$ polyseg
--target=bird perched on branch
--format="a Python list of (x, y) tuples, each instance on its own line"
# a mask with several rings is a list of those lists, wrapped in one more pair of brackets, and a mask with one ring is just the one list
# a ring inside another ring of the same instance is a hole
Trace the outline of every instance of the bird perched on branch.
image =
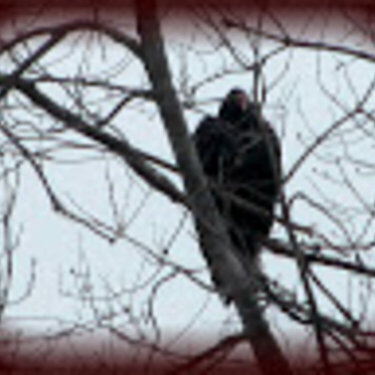
[(261, 116), (260, 107), (250, 101), (246, 93), (237, 87), (230, 91), (221, 104), (217, 117), (206, 116), (199, 124), (193, 136), (199, 157), (213, 193), (218, 208), (225, 220), (233, 246), (242, 263), (246, 269), (259, 252), (261, 238), (268, 236), (273, 222), (273, 216), (274, 206), (278, 196), (280, 186), (281, 166), (281, 150), (278, 138), (268, 122)]

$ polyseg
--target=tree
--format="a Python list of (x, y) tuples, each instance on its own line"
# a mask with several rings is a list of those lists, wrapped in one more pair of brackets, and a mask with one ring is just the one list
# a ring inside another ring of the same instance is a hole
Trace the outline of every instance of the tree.
[[(9, 191), (16, 191), (21, 199), (20, 176), (28, 179), (32, 170), (55, 212), (76, 223), (112, 244), (131, 243), (150, 265), (143, 285), (117, 292), (105, 283), (106, 298), (96, 297), (92, 271), (84, 263), (71, 273), (76, 286), (63, 293), (80, 298), (83, 307), (91, 310), (95, 327), (104, 329), (137, 350), (143, 348), (149, 361), (168, 352), (155, 311), (158, 292), (176, 278), (182, 277), (201, 290), (212, 293), (212, 288), (202, 272), (175, 259), (171, 248), (183, 227), (180, 222), (167, 240), (157, 248), (150, 248), (138, 231), (138, 238), (129, 234), (131, 225), (139, 219), (150, 194), (160, 193), (192, 219), (200, 251), (209, 267), (208, 272), (224, 286), (224, 293), (230, 295), (240, 322), (241, 329), (172, 370), (178, 372), (208, 367), (231, 352), (241, 343), (249, 343), (260, 371), (265, 374), (292, 373), (289, 355), (267, 317), (273, 306), (315, 337), (310, 349), (319, 356), (311, 372), (334, 373), (344, 368), (370, 372), (373, 351), (370, 303), (343, 301), (325, 279), (322, 267), (360, 277), (358, 285), (347, 290), (370, 299), (370, 286), (374, 271), (368, 264), (373, 246), (373, 202), (366, 187), (375, 167), (366, 152), (373, 148), (372, 111), (374, 80), (359, 81), (356, 69), (369, 69), (375, 58), (366, 48), (372, 34), (350, 11), (340, 14), (341, 30), (350, 29), (346, 41), (326, 41), (323, 34), (307, 29), (306, 38), (287, 28), (285, 19), (271, 8), (254, 9), (251, 16), (244, 16), (234, 8), (216, 5), (187, 9), (188, 19), (199, 26), (197, 35), (206, 37), (206, 56), (192, 45), (177, 42), (178, 60), (172, 52), (173, 38), (169, 38), (167, 21), (163, 33), (160, 26), (169, 8), (162, 3), (158, 14), (154, 0), (137, 2), (127, 24), (114, 25), (112, 16), (99, 9), (60, 23), (27, 26), (22, 22), (21, 32), (14, 21), (0, 47), (4, 67), (0, 72), (0, 88), (2, 148), (2, 180)], [(262, 271), (250, 278), (230, 249), (232, 245), (221, 216), (216, 207), (189, 135), (186, 113), (198, 110), (197, 123), (202, 106), (197, 99), (206, 86), (215, 82), (217, 86), (239, 73), (251, 83), (253, 100), (266, 110), (269, 98), (276, 90), (280, 107), (287, 107), (297, 85), (287, 81), (292, 69), (294, 54), (299, 54), (305, 59), (316, 56), (315, 71), (307, 70), (310, 96), (323, 96), (318, 112), (327, 112), (319, 117), (304, 108), (310, 97), (297, 100), (296, 113), (283, 109), (273, 122), (281, 128), (283, 115), (288, 115), (283, 149), (294, 146), (286, 155), (293, 161), (286, 166), (277, 227), (272, 238), (264, 242)], [(95, 177), (104, 164), (103, 188), (87, 206), (81, 199), (92, 199), (77, 192), (69, 202), (55, 186), (61, 179), (58, 171), (62, 162), (87, 166), (90, 162), (87, 157), (95, 158)], [(132, 130), (128, 124), (144, 121), (130, 115), (137, 105), (148, 114), (152, 113), (152, 126), (159, 124), (166, 137), (163, 141), (170, 146), (169, 160), (146, 150), (129, 136)], [(125, 219), (119, 201), (122, 181), (120, 175), (125, 165), (129, 182), (139, 186), (140, 196), (127, 200), (133, 214)], [(282, 258), (290, 259), (299, 279), (289, 289), (269, 269), (273, 264), (280, 264)], [(5, 259), (12, 260), (14, 246), (9, 246), (9, 220), (16, 194), (12, 192), (4, 202), (3, 218)], [(204, 64), (214, 61), (215, 72), (207, 71), (196, 82), (188, 64), (198, 64), (201, 58)], [(145, 311), (137, 313), (135, 303), (116, 306), (125, 295), (147, 301)], [(63, 328), (54, 336), (91, 328), (92, 324), (74, 322), (68, 329)], [(352, 48), (352, 38), (362, 37), (364, 49)], [(117, 320), (131, 322), (132, 330), (122, 329)], [(328, 12), (321, 29), (328, 33), (329, 17)], [(93, 213), (98, 204), (105, 207), (99, 217)], [(317, 119), (325, 123), (317, 128), (310, 125)], [(121, 72), (125, 68), (129, 71), (123, 84)], [(108, 50), (114, 45), (117, 49), (120, 58)], [(335, 70), (339, 72), (334, 79), (326, 77)], [(11, 290), (7, 280), (5, 289), (7, 296)], [(307, 176), (311, 185), (307, 185), (301, 175)], [(289, 129), (296, 122), (298, 131)], [(106, 303), (106, 309), (100, 305), (100, 299)], [(342, 90), (332, 90), (333, 83)], [(117, 59), (114, 65), (106, 60)], [(148, 218), (142, 225), (151, 225)], [(338, 195), (346, 197), (337, 202)]]

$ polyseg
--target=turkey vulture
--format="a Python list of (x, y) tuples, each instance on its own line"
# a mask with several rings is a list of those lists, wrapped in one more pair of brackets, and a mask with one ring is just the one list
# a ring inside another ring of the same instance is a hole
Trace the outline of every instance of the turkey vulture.
[(281, 150), (278, 138), (269, 124), (261, 117), (259, 108), (256, 104), (251, 102), (243, 90), (236, 88), (231, 90), (221, 104), (217, 117), (207, 116), (201, 121), (193, 135), (193, 139), (204, 171), (208, 178), (219, 211), (225, 219), (234, 249), (240, 256), (245, 268), (250, 264), (246, 261), (253, 259), (259, 251), (259, 239), (268, 236), (273, 222), (273, 212), (280, 186), (281, 164)]

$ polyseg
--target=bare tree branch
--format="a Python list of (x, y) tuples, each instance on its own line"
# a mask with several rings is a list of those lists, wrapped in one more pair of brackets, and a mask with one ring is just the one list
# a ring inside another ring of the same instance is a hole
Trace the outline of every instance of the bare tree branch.
[[(181, 203), (186, 201), (184, 195), (177, 190), (174, 186), (167, 178), (145, 163), (142, 157), (124, 138), (120, 140), (109, 134), (104, 132), (97, 128), (87, 124), (80, 118), (66, 109), (61, 107), (51, 99), (36, 88), (34, 84), (24, 80), (19, 79), (14, 82), (15, 87), (19, 90), (38, 106), (43, 109), (55, 118), (64, 123), (66, 127), (74, 130), (83, 135), (104, 145), (106, 149), (124, 158), (129, 165), (141, 176), (149, 183), (158, 190), (163, 192), (173, 200)], [(0, 84), (3, 84), (8, 79), (0, 76)]]
[(223, 24), (229, 28), (233, 28), (264, 37), (264, 38), (275, 41), (287, 47), (305, 48), (311, 50), (317, 50), (338, 53), (346, 55), (373, 63), (375, 62), (375, 55), (362, 50), (357, 50), (352, 48), (339, 45), (331, 44), (319, 41), (310, 41), (294, 38), (286, 34), (283, 35), (271, 33), (264, 30), (246, 25), (244, 23), (240, 23), (233, 19), (227, 18), (223, 20)]

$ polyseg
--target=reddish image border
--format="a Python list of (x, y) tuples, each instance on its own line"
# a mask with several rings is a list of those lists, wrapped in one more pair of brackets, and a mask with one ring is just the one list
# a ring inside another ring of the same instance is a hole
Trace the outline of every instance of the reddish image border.
[[(79, 361), (73, 361), (68, 364), (64, 363), (70, 370), (63, 370), (57, 362), (46, 367), (42, 360), (36, 362), (31, 359), (13, 360), (2, 354), (0, 346), (0, 374), (76, 374), (102, 374), (106, 373), (144, 374), (147, 363), (134, 366), (124, 353), (119, 353), (118, 357), (122, 364), (116, 368), (116, 372), (112, 372), (102, 364), (94, 358), (89, 366)], [(0, 26), (10, 18), (19, 15), (31, 8), (38, 8), (43, 9), (43, 17), (53, 16), (56, 12), (63, 10), (68, 13), (98, 7), (107, 10), (128, 9), (132, 2), (127, 0), (77, 0), (73, 1), (65, 0), (0, 0)], [(344, 6), (366, 11), (369, 16), (375, 14), (375, 5), (369, 6), (367, 1), (343, 0), (328, 1), (318, 0), (290, 0), (278, 1), (268, 1), (267, 5), (277, 8), (282, 7), (292, 12), (313, 6), (321, 9), (329, 7), (340, 7)], [(225, 3), (234, 4), (233, 0), (203, 0), (183, 1), (174, 1), (173, 6), (184, 8), (185, 7), (198, 6), (204, 4), (211, 5), (217, 3), (221, 4)], [(234, 375), (238, 374), (251, 373), (251, 370), (247, 364), (246, 367), (238, 366), (211, 372), (213, 374), (227, 374)], [(166, 374), (171, 368), (171, 364), (168, 360), (156, 366), (154, 364), (150, 374)], [(251, 12), (256, 6), (256, 2), (251, 1), (237, 0), (235, 4)], [(303, 357), (303, 352), (298, 362), (309, 364), (309, 359)], [(374, 362), (368, 366), (375, 370), (375, 357)], [(305, 374), (311, 373), (310, 367)], [(302, 368), (298, 373), (303, 374)], [(174, 0), (169, 0), (170, 4)], [(345, 375), (345, 370), (341, 373)]]

